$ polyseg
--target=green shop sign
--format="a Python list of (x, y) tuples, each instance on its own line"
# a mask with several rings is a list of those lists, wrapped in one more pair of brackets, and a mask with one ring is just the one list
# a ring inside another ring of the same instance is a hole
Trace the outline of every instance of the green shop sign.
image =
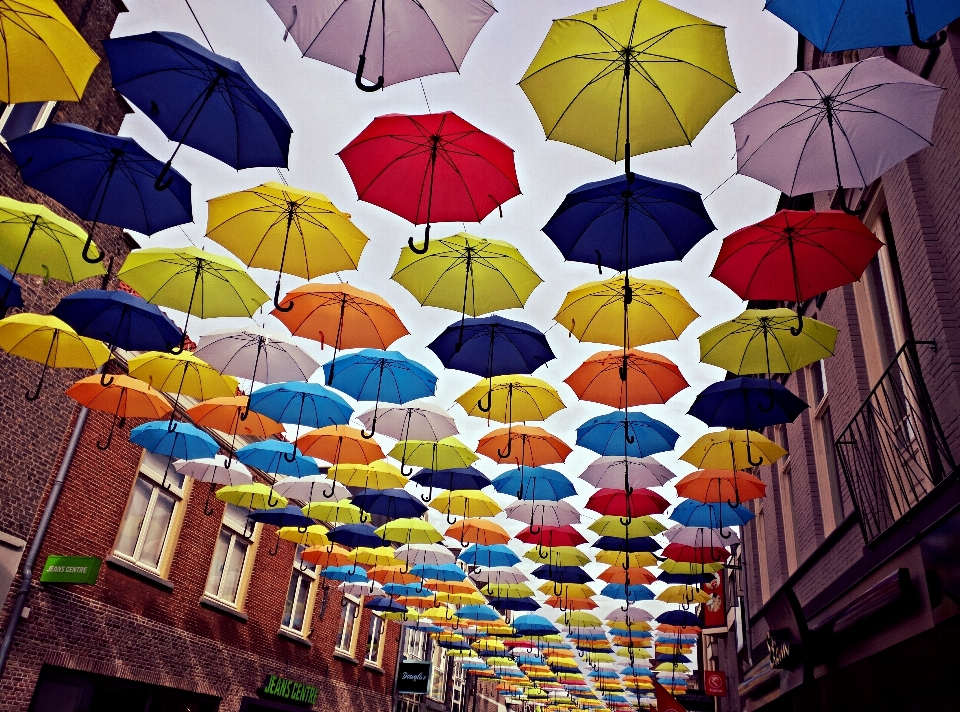
[(102, 562), (101, 558), (78, 556), (56, 556), (52, 555), (47, 557), (40, 579), (44, 583), (96, 584)]
[(262, 695), (310, 706), (315, 704), (318, 694), (318, 688), (281, 677), (272, 675), (267, 678), (262, 691)]

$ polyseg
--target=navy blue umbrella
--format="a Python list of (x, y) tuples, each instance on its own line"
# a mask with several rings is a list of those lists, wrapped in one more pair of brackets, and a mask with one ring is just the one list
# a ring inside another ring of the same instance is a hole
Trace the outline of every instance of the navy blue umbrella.
[(562, 594), (562, 584), (566, 584), (570, 583), (581, 584), (594, 580), (585, 570), (578, 566), (555, 566), (547, 564), (539, 566), (531, 572), (532, 576), (554, 583), (554, 595), (559, 596)]
[[(117, 348), (132, 351), (149, 351), (170, 352), (181, 343), (182, 333), (178, 326), (155, 305), (147, 302), (142, 298), (125, 292), (89, 289), (66, 296), (55, 306), (51, 313), (69, 325), (82, 336), (104, 341), (112, 353)], [(114, 381), (104, 371), (101, 376), (101, 384), (107, 386)]]
[(170, 187), (166, 175), (180, 146), (187, 144), (238, 169), (263, 166), (286, 167), (292, 129), (279, 108), (252, 80), (238, 62), (214, 53), (183, 34), (169, 32), (151, 32), (146, 34), (103, 40), (115, 88), (156, 123), (168, 138), (179, 143), (154, 184), (157, 191)]
[(330, 530), (327, 535), (330, 541), (350, 548), (363, 547), (368, 547), (372, 548), (385, 545), (383, 539), (376, 534), (373, 526), (361, 523), (341, 525)]
[(362, 510), (371, 514), (381, 515), (390, 518), (418, 518), (428, 509), (418, 498), (399, 488), (392, 488), (383, 490), (365, 489), (351, 498), (351, 502)]
[(591, 544), (592, 547), (604, 550), (632, 553), (641, 552), (648, 552), (652, 553), (658, 551), (664, 547), (651, 537), (643, 537), (623, 538), (608, 536), (604, 536), (599, 538)]
[(678, 626), (696, 626), (700, 625), (700, 620), (698, 616), (690, 611), (676, 610), (671, 610), (663, 613), (655, 619), (660, 623)]
[(192, 221), (191, 184), (177, 172), (170, 170), (169, 190), (160, 193), (152, 187), (165, 168), (161, 162), (146, 152), (133, 139), (100, 133), (79, 125), (63, 123), (49, 125), (13, 140), (8, 144), (25, 183), (53, 198), (85, 220), (92, 222), (83, 256), (87, 262), (101, 262), (105, 254), (94, 257), (89, 254), (97, 224), (102, 223), (126, 228), (149, 235), (166, 228)]
[(422, 501), (429, 502), (432, 498), (432, 488), (450, 490), (479, 490), (491, 484), (491, 480), (484, 474), (473, 467), (466, 467), (441, 470), (434, 470), (430, 468), (423, 468), (411, 477), (413, 481), (422, 486), (431, 488), (425, 500), (421, 495)]
[(533, 611), (538, 610), (542, 606), (534, 598), (489, 598), (488, 602), (490, 606), (502, 612), (509, 611)]
[(24, 305), (22, 298), (21, 287), (9, 270), (0, 265), (0, 293), (4, 294), (0, 302), (0, 319), (4, 315), (7, 309), (14, 307), (23, 307)]
[(661, 571), (657, 577), (658, 581), (669, 584), (698, 585), (711, 582), (715, 577), (711, 574), (704, 573), (702, 574), (689, 574), (669, 573), (665, 571)]
[(364, 608), (381, 612), (386, 612), (407, 613), (407, 607), (397, 602), (391, 596), (374, 596), (364, 603)]
[(711, 426), (753, 430), (760, 430), (767, 426), (793, 422), (808, 405), (780, 383), (766, 378), (739, 377), (709, 385), (697, 396), (688, 413)]
[[(302, 533), (306, 533), (308, 527), (316, 523), (315, 519), (305, 516), (299, 507), (291, 505), (281, 508), (254, 511), (247, 515), (249, 521), (272, 525), (279, 528), (286, 527), (295, 527)], [(267, 553), (272, 556), (277, 554), (280, 543), (279, 529), (276, 543), (273, 549)]]
[(557, 246), (567, 260), (608, 267), (620, 272), (644, 265), (681, 259), (706, 235), (716, 229), (704, 206), (700, 194), (684, 186), (634, 174), (586, 184), (569, 193), (543, 230)]

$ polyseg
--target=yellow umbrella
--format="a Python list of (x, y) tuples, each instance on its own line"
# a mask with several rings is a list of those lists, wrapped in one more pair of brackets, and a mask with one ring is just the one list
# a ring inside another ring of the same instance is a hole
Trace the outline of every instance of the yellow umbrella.
[(595, 557), (597, 562), (613, 566), (622, 566), (626, 565), (629, 568), (653, 566), (657, 564), (657, 559), (649, 552), (639, 552), (631, 553), (612, 551), (601, 551)]
[[(556, 389), (545, 381), (534, 377), (517, 375), (504, 375), (480, 382), (460, 396), (457, 401), (469, 415), (475, 416), (510, 424), (525, 421), (542, 421), (565, 407)], [(508, 439), (507, 453), (512, 445), (512, 439)], [(509, 457), (508, 453), (500, 457)], [(482, 403), (486, 397), (486, 404)]]
[(569, 627), (599, 627), (603, 625), (602, 621), (596, 616), (588, 612), (582, 611), (564, 612), (555, 622), (560, 623)]
[(541, 47), (520, 82), (544, 128), (547, 138), (575, 145), (615, 161), (627, 157), (626, 171), (629, 175), (629, 156), (690, 143), (715, 113), (737, 92), (727, 53), (724, 28), (656, 0), (628, 0), (554, 21)]
[(656, 596), (656, 600), (672, 603), (687, 605), (694, 603), (705, 603), (710, 599), (710, 595), (694, 586), (684, 585), (675, 585), (667, 587)]
[(408, 608), (406, 612), (392, 611), (386, 611), (380, 614), (383, 619), (401, 622), (415, 622), (420, 619), (421, 615), (415, 608)]
[(583, 660), (588, 663), (595, 663), (599, 664), (604, 663), (612, 663), (616, 662), (616, 658), (612, 655), (608, 653), (601, 653), (591, 652), (587, 651), (583, 656)]
[(220, 488), (215, 495), (220, 500), (242, 508), (261, 510), (283, 508), (287, 506), (288, 500), (284, 497), (275, 493), (272, 488), (260, 483), (226, 486)]
[(681, 663), (662, 663), (653, 669), (657, 672), (689, 672), (690, 670), (688, 667)]
[(648, 659), (652, 657), (649, 651), (642, 647), (630, 646), (632, 647), (621, 647), (616, 650), (617, 655), (621, 657), (631, 657), (639, 659)]
[(659, 563), (659, 568), (668, 573), (683, 574), (693, 574), (716, 573), (724, 568), (724, 563), (704, 563), (678, 562), (671, 559), (667, 559)]
[(467, 605), (482, 605), (488, 603), (483, 595), (477, 592), (465, 593), (449, 593), (440, 591), (435, 594), (437, 601), (444, 602), (460, 606)]
[(449, 436), (438, 441), (418, 440), (404, 440), (399, 442), (388, 452), (388, 456), (400, 461), (403, 467), (408, 464), (435, 470), (443, 470), (467, 467), (480, 458), (473, 451), (454, 436)]
[[(213, 398), (232, 396), (236, 395), (238, 384), (237, 378), (222, 375), (215, 369), (189, 352), (176, 353), (153, 352), (144, 353), (129, 360), (128, 365), (129, 375), (148, 384), (159, 391), (176, 393), (175, 408), (182, 394), (203, 401)], [(171, 423), (175, 415), (175, 409), (171, 414)]]
[(653, 536), (666, 530), (665, 526), (651, 516), (634, 517), (626, 525), (619, 516), (607, 515), (600, 517), (587, 528), (601, 536), (611, 536), (619, 538), (629, 538)]
[(796, 313), (787, 308), (766, 310), (748, 309), (731, 321), (723, 323), (705, 332), (700, 337), (700, 361), (718, 366), (738, 375), (757, 374), (791, 373), (810, 364), (833, 355), (838, 329), (814, 319), (805, 320), (803, 331), (798, 334), (792, 333), (796, 326)]
[(488, 495), (478, 490), (454, 490), (442, 494), (436, 497), (431, 501), (429, 506), (437, 511), (446, 513), (448, 524), (453, 524), (456, 520), (451, 520), (451, 516), (476, 517), (492, 517), (502, 511), (501, 507)]
[(548, 581), (538, 588), (539, 592), (549, 595), (555, 595), (561, 598), (590, 598), (598, 594), (587, 584), (581, 584), (567, 583), (559, 585), (559, 593), (557, 593), (556, 582)]
[(404, 487), (408, 481), (395, 466), (382, 460), (377, 460), (368, 465), (348, 463), (343, 463), (330, 467), (327, 472), (327, 477), (335, 482), (338, 481), (346, 487), (358, 487), (378, 490)]
[(350, 220), (351, 215), (339, 211), (325, 195), (292, 187), (275, 182), (270, 182), (248, 189), (208, 200), (207, 236), (228, 249), (249, 267), (258, 267), (279, 272), (273, 306), (284, 312), (291, 310), (293, 304), (280, 307), (280, 286), (282, 273), (297, 275), (307, 280), (334, 272), (356, 269), (361, 255), (368, 239)]
[(291, 541), (305, 547), (314, 546), (326, 546), (330, 544), (327, 534), (328, 529), (320, 524), (307, 526), (305, 532), (296, 526), (284, 527), (278, 528), (278, 535), (280, 539)]
[(533, 547), (522, 556), (535, 562), (543, 564), (544, 563), (556, 566), (583, 566), (591, 561), (590, 557), (575, 547), (569, 546), (561, 546), (557, 547), (544, 547), (542, 550), (538, 547)]
[(1, 0), (0, 5), (0, 39), (2, 43), (3, 73), (0, 83), (0, 101), (6, 104), (55, 101), (79, 101), (99, 58), (76, 29), (54, 0)]
[[(569, 291), (556, 315), (555, 319), (581, 341), (615, 345), (630, 348), (660, 341), (677, 339), (689, 324), (699, 316), (676, 288), (663, 281), (616, 277), (608, 280), (587, 283)], [(631, 296), (625, 307), (626, 278), (629, 282)]]
[(9, 354), (44, 364), (35, 392), (26, 392), (26, 400), (33, 401), (39, 397), (48, 368), (72, 368), (92, 370), (104, 364), (109, 357), (109, 350), (102, 342), (79, 336), (68, 324), (53, 316), (22, 313), (0, 319), (0, 348)]
[(475, 650), (482, 653), (491, 653), (495, 652), (506, 653), (507, 649), (505, 645), (501, 640), (491, 639), (482, 639), (472, 643), (471, 647)]
[(400, 518), (387, 523), (376, 529), (375, 533), (384, 540), (405, 544), (434, 544), (443, 541), (443, 537), (429, 522), (415, 518)]
[(334, 502), (312, 502), (301, 508), (305, 516), (332, 524), (355, 524), (361, 522), (361, 510), (347, 499)]
[(347, 554), (347, 558), (356, 564), (373, 567), (373, 566), (386, 567), (400, 566), (403, 562), (396, 560), (393, 555), (394, 550), (390, 547), (358, 547)]
[(182, 248), (168, 248), (158, 247), (135, 250), (129, 254), (117, 276), (134, 289), (149, 302), (184, 312), (188, 315), (183, 331), (185, 340), (190, 315), (202, 318), (229, 316), (252, 316), (269, 298), (236, 260), (192, 247)]
[[(82, 257), (87, 234), (81, 227), (57, 215), (45, 206), (19, 201), (0, 195), (0, 263), (11, 271), (14, 278), (19, 274), (33, 274), (73, 284), (91, 277), (104, 275), (105, 271), (101, 263), (89, 263)], [(8, 293), (0, 294), (0, 305), (6, 304)], [(0, 5), (0, 27), (4, 22), (5, 15)]]
[(480, 589), (483, 594), (491, 597), (502, 598), (520, 598), (531, 597), (535, 595), (533, 590), (527, 584), (521, 583), (488, 583)]
[(727, 429), (719, 432), (707, 433), (696, 440), (679, 458), (701, 469), (747, 470), (751, 467), (774, 462), (787, 454), (786, 450), (757, 432), (742, 430)]

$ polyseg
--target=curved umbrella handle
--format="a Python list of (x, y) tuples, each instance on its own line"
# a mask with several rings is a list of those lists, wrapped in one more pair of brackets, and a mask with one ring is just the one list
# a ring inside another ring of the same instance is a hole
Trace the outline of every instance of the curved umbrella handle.
[(355, 83), (358, 88), (365, 92), (372, 93), (378, 91), (384, 87), (384, 77), (381, 75), (378, 80), (374, 85), (365, 85), (363, 82), (363, 71), (365, 67), (366, 56), (360, 54), (359, 58), (358, 67), (355, 78)]
[(376, 433), (377, 416), (375, 416), (371, 424), (371, 429), (369, 432), (365, 430), (361, 430), (361, 437), (365, 439), (371, 439)]
[(172, 158), (166, 162), (155, 180), (154, 187), (156, 191), (161, 192), (169, 189), (172, 184), (174, 177), (172, 176), (168, 176), (172, 166)]
[(747, 446), (747, 455), (748, 463), (754, 467), (758, 467), (764, 464), (764, 459), (761, 455), (758, 461), (754, 461), (752, 457), (752, 450), (750, 445), (748, 441)]
[(277, 280), (273, 302), (275, 309), (280, 312), (285, 313), (290, 312), (294, 307), (294, 300), (290, 300), (286, 306), (281, 306), (280, 301), (281, 281), (279, 275)]
[(408, 471), (405, 471), (406, 466), (405, 463), (401, 463), (401, 467), (400, 469), (402, 474), (406, 477), (411, 477), (414, 473), (414, 468), (411, 466)]
[(297, 21), (298, 17), (298, 8), (295, 3), (292, 7), (292, 12), (293, 18), (289, 25), (285, 27), (285, 31), (283, 37), (284, 43), (287, 39), (289, 34), (292, 30)]
[(508, 440), (507, 447), (505, 452), (501, 451), (498, 447), (497, 454), (501, 459), (505, 459), (509, 457), (512, 451), (512, 439), (508, 435)]
[(100, 385), (104, 387), (108, 387), (113, 384), (114, 380), (115, 380), (113, 376), (108, 376), (107, 372), (102, 370), (100, 378)]
[(92, 256), (89, 251), (93, 245), (93, 238), (91, 232), (87, 237), (82, 253), (82, 257), (85, 262), (92, 264), (100, 263), (105, 259), (106, 253), (102, 251), (100, 253), (97, 257)]
[(484, 405), (484, 399), (482, 398), (477, 401), (477, 405), (478, 409), (485, 413), (489, 413), (492, 407), (492, 390), (488, 390), (486, 397), (486, 402)]
[(420, 499), (425, 503), (429, 503), (432, 499), (432, 494), (433, 488), (432, 483), (427, 494), (426, 498), (422, 495), (420, 495)]
[(448, 524), (452, 526), (452, 525), (456, 523), (456, 518), (455, 516), (452, 520), (451, 517), (451, 513), (449, 507), (446, 514), (446, 520)]
[(799, 336), (803, 330), (803, 315), (798, 312), (797, 317), (798, 323), (796, 327), (790, 327), (790, 331), (793, 336)]
[(251, 395), (248, 395), (246, 406), (240, 410), (239, 415), (239, 421), (246, 421), (249, 416), (250, 412)]
[(278, 553), (280, 545), (280, 541), (279, 533), (277, 533), (276, 542), (274, 548), (267, 552), (270, 556), (274, 556)]
[(598, 272), (601, 276), (602, 274), (602, 256), (600, 250), (595, 250), (595, 252), (597, 256), (597, 262)]
[(410, 250), (416, 254), (421, 255), (427, 253), (429, 249), (430, 224), (426, 225), (423, 246), (419, 249), (415, 244), (412, 237), (408, 237), (408, 246)]
[(619, 520), (621, 524), (627, 527), (632, 523), (633, 517), (631, 516), (627, 516), (626, 518), (621, 517)]
[(211, 482), (204, 504), (203, 512), (205, 516), (211, 516), (215, 511), (210, 505), (210, 495), (215, 492), (215, 482)]
[(927, 40), (920, 39), (916, 17), (912, 7), (912, 3), (908, 1), (908, 8), (906, 13), (911, 39), (914, 45), (923, 49), (934, 49), (943, 45), (947, 39), (947, 33), (943, 30)]
[(294, 443), (294, 448), (289, 454), (289, 458), (286, 452), (282, 454), (284, 461), (291, 463), (295, 462), (297, 457), (296, 452), (296, 446)]
[(843, 186), (839, 184), (837, 191), (841, 210), (848, 215), (858, 216), (862, 216), (866, 211), (867, 206), (862, 195), (857, 206), (855, 207), (849, 207), (846, 200)]
[(369, 514), (365, 510), (361, 510), (360, 515), (360, 523), (364, 523), (369, 522), (371, 518)]
[(279, 496), (274, 501), (274, 492), (272, 484), (271, 486), (267, 503), (269, 507), (275, 507), (279, 502)]

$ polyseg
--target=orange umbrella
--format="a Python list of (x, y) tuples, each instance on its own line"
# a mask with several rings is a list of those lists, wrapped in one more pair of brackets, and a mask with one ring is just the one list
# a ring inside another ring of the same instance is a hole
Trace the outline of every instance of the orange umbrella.
[(737, 506), (744, 501), (765, 497), (765, 485), (759, 478), (746, 472), (714, 469), (706, 469), (693, 472), (683, 477), (675, 486), (679, 496), (703, 502), (729, 502)]
[(660, 624), (656, 625), (656, 629), (661, 632), (685, 635), (683, 634), (691, 634), (695, 635), (701, 633), (701, 628), (697, 626), (682, 626), (666, 624)]
[(337, 351), (342, 349), (363, 348), (385, 349), (396, 340), (409, 333), (392, 307), (378, 295), (346, 284), (307, 284), (289, 292), (277, 308), (270, 313), (276, 317), (295, 335), (314, 340), (334, 347), (334, 354), (327, 380), (328, 384), (333, 380)]
[(379, 445), (371, 439), (363, 439), (360, 430), (344, 425), (322, 427), (309, 431), (296, 440), (296, 444), (303, 455), (314, 457), (332, 464), (357, 464), (368, 465), (378, 460), (384, 459), (385, 455)]
[(415, 596), (401, 596), (396, 599), (397, 602), (410, 608), (415, 608), (419, 610), (425, 610), (434, 606), (434, 598), (431, 596), (427, 597)]
[(258, 413), (249, 410), (245, 420), (240, 415), (248, 410), (248, 396), (242, 396), (210, 398), (186, 410), (187, 414), (197, 426), (218, 430), (231, 436), (234, 451), (236, 447), (236, 438), (237, 434), (266, 438), (284, 432), (284, 427), (271, 419)]
[(351, 565), (352, 561), (347, 556), (348, 552), (345, 548), (338, 545), (318, 545), (305, 548), (301, 554), (301, 559), (306, 562), (314, 565), (321, 569), (326, 567)]
[(404, 572), (402, 567), (396, 566), (397, 567), (376, 566), (367, 571), (368, 578), (384, 585), (389, 583), (402, 584), (407, 584), (416, 583), (420, 580), (417, 576)]
[[(558, 438), (539, 427), (521, 425), (510, 428), (500, 428), (489, 433), (479, 440), (476, 452), (492, 459), (497, 463), (514, 462), (535, 467), (563, 462), (572, 451), (568, 445)], [(520, 446), (521, 450), (519, 453), (511, 449), (511, 442)], [(501, 456), (502, 451), (509, 454), (505, 457)]]
[(656, 576), (651, 572), (645, 568), (639, 567), (632, 567), (625, 571), (621, 566), (609, 566), (596, 577), (608, 583), (625, 584), (629, 580), (630, 585), (639, 584), (648, 585), (656, 580)]
[(124, 375), (116, 375), (107, 386), (101, 385), (101, 375), (95, 375), (79, 380), (66, 390), (66, 394), (87, 408), (113, 414), (110, 430), (105, 444), (96, 443), (98, 449), (105, 450), (110, 446), (115, 428), (122, 428), (127, 418), (146, 418), (152, 420), (162, 419), (173, 411), (173, 407), (163, 395), (143, 381)]
[(502, 527), (487, 519), (479, 518), (466, 518), (446, 529), (445, 536), (458, 539), (464, 547), (469, 544), (491, 545), (496, 544), (505, 544), (512, 538)]
[(433, 579), (426, 579), (424, 582), (424, 587), (436, 593), (463, 594), (469, 594), (477, 591), (476, 587), (468, 578), (461, 581), (441, 581)]
[(671, 360), (661, 355), (630, 349), (625, 352), (621, 350), (599, 352), (588, 359), (564, 380), (576, 393), (580, 399), (599, 403), (620, 409), (627, 407), (651, 404), (663, 404), (680, 391), (689, 386), (679, 369)]
[(556, 596), (551, 596), (546, 599), (544, 605), (565, 611), (588, 610), (596, 609), (600, 606), (591, 599), (581, 598), (563, 598)]

